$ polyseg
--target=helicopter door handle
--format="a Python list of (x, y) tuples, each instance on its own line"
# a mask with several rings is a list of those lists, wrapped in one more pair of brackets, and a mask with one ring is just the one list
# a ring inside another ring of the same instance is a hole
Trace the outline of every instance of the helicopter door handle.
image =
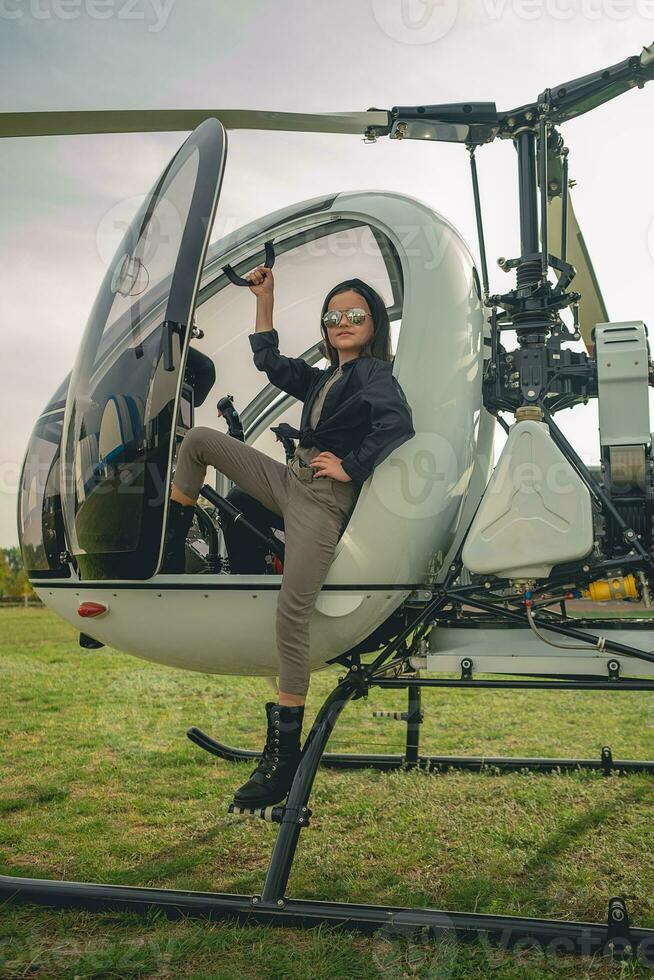
[(178, 333), (181, 338), (183, 331), (183, 326), (175, 321), (165, 321), (163, 325), (163, 336), (162, 338), (164, 371), (171, 372), (175, 370), (173, 354), (173, 335)]
[[(230, 264), (228, 264), (221, 269), (233, 284), (240, 286), (250, 286), (253, 284), (250, 281), (238, 275)], [(264, 266), (267, 268), (272, 268), (275, 260), (275, 253), (272, 241), (267, 241), (264, 246), (265, 250), (265, 259)]]

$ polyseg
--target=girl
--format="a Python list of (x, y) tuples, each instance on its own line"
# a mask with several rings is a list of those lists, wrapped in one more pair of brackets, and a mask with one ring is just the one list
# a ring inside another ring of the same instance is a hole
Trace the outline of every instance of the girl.
[(271, 269), (261, 265), (247, 276), (257, 300), (255, 332), (249, 336), (255, 364), (275, 386), (304, 402), (300, 430), (283, 423), (275, 429), (299, 440), (294, 456), (284, 465), (246, 443), (207, 427), (193, 427), (181, 442), (171, 495), (166, 559), (162, 571), (184, 571), (184, 544), (207, 466), (213, 466), (285, 521), (285, 559), (276, 617), (276, 643), (280, 663), (278, 703), (266, 703), (268, 732), (260, 763), (234, 797), (237, 806), (257, 808), (281, 802), (288, 794), (301, 754), (300, 738), (309, 678), (309, 620), (334, 555), (335, 548), (355, 506), (361, 487), (373, 470), (392, 450), (415, 435), (410, 407), (392, 371), (389, 318), (383, 300), (371, 287), (357, 278), (340, 283), (327, 294), (321, 312), (322, 351), (331, 364), (326, 370), (311, 366), (302, 358), (287, 358), (278, 351), (279, 336), (273, 325), (274, 278)]

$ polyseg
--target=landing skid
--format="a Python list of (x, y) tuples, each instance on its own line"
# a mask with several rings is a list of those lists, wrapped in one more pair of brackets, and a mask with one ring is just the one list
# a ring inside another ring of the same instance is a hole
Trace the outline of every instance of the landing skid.
[[(412, 645), (425, 633), (431, 613), (447, 598), (442, 592), (431, 600), (420, 615), (397, 636), (372, 664), (363, 665), (353, 657), (347, 673), (325, 701), (304, 744), (302, 757), (285, 804), (258, 810), (253, 815), (280, 825), (261, 894), (252, 896), (223, 893), (207, 893), (53, 881), (0, 876), (0, 900), (97, 911), (110, 909), (143, 912), (155, 908), (170, 917), (190, 916), (297, 927), (326, 924), (388, 937), (403, 936), (420, 942), (448, 935), (463, 941), (484, 939), (510, 949), (518, 944), (539, 945), (549, 952), (591, 955), (598, 953), (620, 959), (637, 957), (641, 964), (654, 965), (654, 929), (633, 929), (623, 895), (609, 898), (606, 923), (597, 923), (349, 903), (335, 903), (287, 898), (286, 891), (301, 831), (310, 825), (309, 801), (317, 769), (321, 763), (359, 767), (372, 764), (379, 768), (426, 767), (482, 768), (498, 762), (513, 769), (535, 766), (540, 769), (567, 766), (606, 769), (608, 760), (501, 760), (419, 756), (418, 735), (422, 714), (418, 695), (422, 686), (452, 686), (452, 681), (398, 675), (408, 655), (396, 655), (397, 676), (390, 676), (387, 662), (412, 633)], [(345, 705), (366, 695), (372, 686), (407, 689), (410, 708), (401, 719), (407, 721), (407, 745), (403, 756), (366, 756), (326, 754), (325, 749)], [(456, 686), (496, 686), (630, 690), (653, 689), (653, 682), (620, 680), (611, 682), (475, 681), (460, 680)], [(257, 753), (224, 745), (193, 729), (191, 739), (212, 753), (231, 760), (256, 758)], [(612, 762), (612, 769), (650, 771), (654, 763)]]
[[(157, 909), (172, 919), (186, 916), (293, 927), (307, 927), (325, 924), (391, 938), (400, 936), (422, 942), (448, 935), (464, 942), (483, 939), (509, 949), (518, 944), (538, 944), (549, 952), (590, 956), (598, 953), (618, 959), (637, 957), (642, 964), (654, 964), (654, 930), (632, 928), (623, 896), (610, 898), (606, 923), (544, 919), (350, 903), (338, 903), (289, 899), (285, 893), (301, 830), (310, 825), (308, 803), (318, 766), (327, 760), (324, 749), (343, 709), (351, 701), (363, 696), (362, 676), (349, 673), (324, 702), (303, 748), (303, 754), (286, 804), (257, 811), (256, 815), (280, 825), (262, 893), (253, 896), (28, 879), (0, 876), (0, 899), (63, 908), (141, 912)], [(192, 740), (227, 759), (255, 758), (257, 753), (231, 748), (204, 736)], [(397, 757), (354, 757), (356, 766), (362, 760), (388, 768)], [(415, 704), (417, 683), (414, 678), (409, 690)], [(491, 760), (462, 760), (468, 763), (487, 763)], [(534, 760), (539, 763), (554, 763), (560, 760)], [(346, 756), (346, 765), (352, 765), (352, 757)], [(420, 756), (412, 764), (420, 764)]]
[[(354, 770), (370, 768), (381, 771), (404, 770), (417, 768), (428, 773), (442, 773), (450, 770), (502, 772), (528, 771), (541, 773), (559, 771), (598, 770), (606, 775), (642, 772), (654, 774), (654, 760), (615, 760), (610, 746), (603, 746), (597, 759), (573, 758), (422, 755), (419, 751), (420, 727), (424, 719), (421, 703), (421, 681), (407, 685), (408, 703), (406, 712), (373, 711), (375, 717), (384, 717), (406, 723), (405, 752), (400, 754), (323, 753), (319, 764), (324, 767)], [(235, 747), (218, 741), (196, 727), (187, 730), (187, 737), (196, 745), (211, 754), (228, 762), (252, 761), (260, 759), (259, 751)], [(635, 682), (636, 686), (626, 687), (620, 682), (608, 684), (578, 681), (577, 689), (628, 690), (654, 689), (651, 681)], [(462, 681), (460, 686), (471, 687), (478, 686), (474, 681)], [(493, 683), (511, 688), (511, 681)], [(543, 682), (539, 681), (533, 684), (539, 689), (543, 689)], [(521, 688), (530, 682), (518, 681)], [(394, 681), (392, 686), (400, 686), (401, 682)], [(556, 689), (556, 681), (551, 686)]]
[(240, 923), (309, 928), (323, 924), (391, 939), (402, 937), (422, 942), (448, 936), (467, 942), (478, 940), (483, 935), (488, 941), (507, 949), (530, 942), (552, 952), (591, 956), (599, 953), (617, 959), (631, 958), (635, 953), (643, 964), (654, 963), (654, 931), (631, 928), (626, 907), (621, 897), (610, 900), (606, 924), (439, 911), (434, 909), (422, 909), (285, 899), (266, 901), (260, 896), (198, 892), (27, 879), (13, 879), (0, 876), (0, 896), (18, 902), (97, 912), (110, 910), (144, 914), (156, 909), (171, 919), (186, 917), (236, 921)]

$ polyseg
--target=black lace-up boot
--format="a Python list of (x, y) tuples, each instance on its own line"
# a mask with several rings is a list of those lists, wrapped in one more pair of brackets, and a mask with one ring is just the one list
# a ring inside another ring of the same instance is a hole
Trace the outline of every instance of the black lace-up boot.
[(304, 706), (284, 706), (269, 701), (266, 705), (268, 728), (266, 741), (260, 762), (246, 783), (235, 792), (234, 801), (237, 806), (247, 808), (257, 808), (279, 803), (287, 796), (301, 757), (301, 736)]
[(161, 572), (176, 574), (182, 574), (185, 570), (185, 543), (194, 515), (194, 505), (185, 506), (172, 499), (169, 503), (169, 510), (164, 559)]

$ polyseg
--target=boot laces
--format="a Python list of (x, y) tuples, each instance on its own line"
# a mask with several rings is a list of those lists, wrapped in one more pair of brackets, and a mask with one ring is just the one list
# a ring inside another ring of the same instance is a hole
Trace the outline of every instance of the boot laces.
[(276, 771), (279, 763), (279, 747), (280, 743), (279, 732), (279, 715), (273, 715), (273, 720), (269, 725), (266, 740), (260, 761), (251, 775), (260, 772), (268, 779), (272, 779), (272, 774)]
[[(279, 713), (273, 711), (271, 724), (269, 724), (266, 740), (260, 761), (252, 774), (253, 775), (257, 772), (262, 773), (266, 779), (271, 779), (278, 768), (280, 760), (280, 740)], [(286, 753), (289, 754), (290, 746), (285, 746)]]

